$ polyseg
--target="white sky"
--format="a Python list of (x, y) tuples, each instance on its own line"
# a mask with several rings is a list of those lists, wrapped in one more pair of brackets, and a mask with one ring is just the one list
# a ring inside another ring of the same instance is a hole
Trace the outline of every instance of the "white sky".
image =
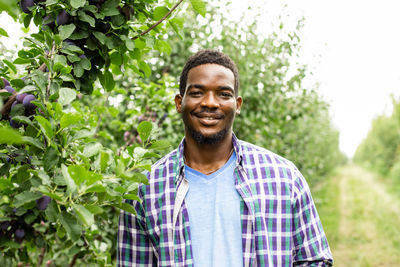
[[(307, 64), (313, 75), (306, 79), (306, 84), (312, 85), (318, 82), (320, 94), (330, 103), (333, 120), (335, 125), (340, 131), (340, 149), (349, 156), (353, 155), (358, 145), (365, 137), (369, 130), (374, 117), (383, 113), (389, 114), (392, 109), (390, 94), (400, 97), (400, 0), (394, 0), (333, 0), (268, 0), (264, 1), (251, 1), (252, 5), (258, 4), (258, 9), (265, 13), (262, 18), (262, 29), (268, 30), (273, 28), (270, 24), (277, 24), (281, 15), (285, 27), (293, 28), (301, 17), (305, 18), (301, 39), (302, 48), (299, 62)], [(251, 16), (251, 12), (246, 8), (249, 2), (243, 1), (234, 1), (231, 17), (238, 16), (243, 10)]]
[[(310, 86), (318, 82), (320, 86), (320, 92), (331, 105), (331, 111), (334, 122), (340, 133), (340, 147), (348, 156), (352, 156), (358, 145), (366, 135), (370, 127), (372, 119), (383, 112), (389, 113), (391, 109), (391, 94), (400, 96), (400, 0), (277, 0), (255, 1), (233, 1), (230, 17), (240, 16), (240, 12), (246, 12), (246, 17), (252, 20), (252, 11), (247, 9), (248, 3), (257, 4), (257, 9), (266, 13), (262, 17), (263, 30), (272, 31), (271, 24), (276, 24), (280, 15), (286, 27), (293, 27), (301, 16), (305, 18), (301, 39), (302, 50), (299, 61), (306, 64), (313, 73), (306, 81)], [(22, 32), (16, 25), (12, 26), (12, 20), (3, 13), (0, 17), (1, 27), (7, 30), (11, 38), (0, 38), (2, 44), (21, 43), (18, 39)]]

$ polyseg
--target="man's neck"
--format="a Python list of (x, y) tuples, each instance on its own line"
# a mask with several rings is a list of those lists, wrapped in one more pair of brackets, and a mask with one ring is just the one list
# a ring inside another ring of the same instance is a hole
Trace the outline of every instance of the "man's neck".
[(185, 141), (184, 156), (186, 165), (204, 174), (210, 174), (216, 171), (224, 165), (228, 160), (232, 154), (233, 150), (232, 139), (232, 133), (229, 133), (223, 140), (216, 144), (200, 144), (198, 143), (190, 137), (186, 135)]

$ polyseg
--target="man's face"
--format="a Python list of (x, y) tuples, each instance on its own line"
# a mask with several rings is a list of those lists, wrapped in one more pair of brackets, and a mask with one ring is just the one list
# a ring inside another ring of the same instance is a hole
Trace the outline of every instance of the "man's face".
[(185, 126), (185, 132), (186, 138), (193, 138), (196, 142), (204, 144), (213, 144), (218, 143), (231, 134), (233, 122), (236, 114), (240, 112), (242, 102), (242, 98), (235, 95), (234, 87), (235, 79), (233, 72), (227, 68), (217, 64), (203, 64), (191, 69), (188, 74), (187, 84), (184, 96), (176, 95), (175, 100), (177, 110), (182, 116)]

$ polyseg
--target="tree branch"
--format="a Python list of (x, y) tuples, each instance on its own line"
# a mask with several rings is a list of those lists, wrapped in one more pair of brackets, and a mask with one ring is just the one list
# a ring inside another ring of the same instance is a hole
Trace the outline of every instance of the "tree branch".
[(46, 251), (45, 248), (41, 248), (41, 252), (39, 256), (39, 260), (37, 264), (37, 267), (40, 267), (42, 265), (44, 257)]
[(78, 257), (78, 253), (74, 255), (72, 260), (71, 261), (69, 265), (69, 267), (73, 267), (76, 263), (77, 257)]
[(173, 11), (183, 2), (183, 0), (179, 0), (179, 2), (174, 5), (169, 11), (169, 12), (165, 14), (163, 18), (162, 18), (151, 26), (145, 31), (143, 32), (139, 35), (132, 38), (132, 40), (134, 40), (146, 34), (156, 27), (157, 26), (167, 18), (168, 18)]

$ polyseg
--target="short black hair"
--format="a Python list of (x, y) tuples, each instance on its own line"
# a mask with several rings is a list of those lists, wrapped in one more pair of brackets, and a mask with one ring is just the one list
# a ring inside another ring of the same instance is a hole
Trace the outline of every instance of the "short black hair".
[(206, 50), (202, 50), (191, 56), (187, 61), (182, 71), (180, 78), (180, 84), (179, 86), (180, 94), (182, 97), (185, 93), (188, 75), (189, 71), (193, 68), (205, 64), (216, 64), (220, 65), (229, 69), (233, 72), (235, 80), (234, 85), (235, 94), (238, 95), (239, 82), (239, 78), (237, 66), (231, 58), (220, 51), (207, 49)]

